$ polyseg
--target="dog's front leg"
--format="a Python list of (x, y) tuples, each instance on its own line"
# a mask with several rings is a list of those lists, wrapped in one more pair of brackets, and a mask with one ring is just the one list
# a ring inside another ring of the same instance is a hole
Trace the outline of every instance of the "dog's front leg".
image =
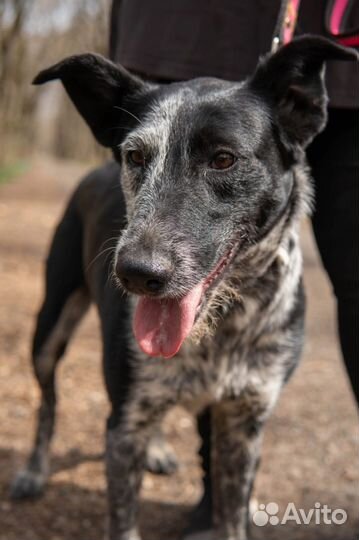
[(260, 453), (262, 424), (256, 415), (247, 410), (243, 411), (242, 399), (217, 405), (213, 408), (212, 421), (213, 428), (212, 467), (213, 497), (216, 529), (217, 533), (215, 538), (219, 540), (248, 540), (249, 516), (249, 503)]
[(139, 437), (136, 433), (124, 430), (119, 427), (114, 429), (109, 429), (107, 433), (106, 458), (106, 467), (108, 490), (109, 518), (109, 525), (108, 540), (139, 540), (140, 536), (137, 530), (138, 495), (141, 483), (144, 466), (146, 442), (144, 437)]
[(113, 422), (109, 422), (107, 433), (106, 460), (106, 467), (108, 487), (109, 517), (109, 527), (108, 540), (140, 540), (137, 521), (138, 515), (138, 497), (146, 461), (146, 455), (147, 447), (151, 438), (158, 428), (159, 423), (168, 409), (165, 403), (159, 405), (157, 401), (152, 408), (151, 400), (142, 398), (126, 404), (121, 414), (121, 419), (114, 428)]

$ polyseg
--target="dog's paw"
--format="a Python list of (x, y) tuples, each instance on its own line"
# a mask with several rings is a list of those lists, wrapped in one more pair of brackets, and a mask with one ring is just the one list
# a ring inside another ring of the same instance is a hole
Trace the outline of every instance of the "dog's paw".
[(17, 474), (10, 488), (10, 497), (17, 500), (22, 499), (39, 497), (43, 493), (46, 482), (46, 478), (44, 474), (25, 469)]
[(146, 461), (146, 469), (153, 474), (160, 474), (169, 475), (174, 473), (178, 468), (178, 462), (174, 451), (170, 445), (161, 437), (156, 437), (151, 441), (147, 450)]

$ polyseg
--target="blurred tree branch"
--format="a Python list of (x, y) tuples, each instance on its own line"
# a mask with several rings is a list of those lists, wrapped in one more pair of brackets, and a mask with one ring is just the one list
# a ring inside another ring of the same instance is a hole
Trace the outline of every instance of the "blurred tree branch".
[[(4, 0), (1, 6), (0, 13), (0, 26), (2, 30), (0, 37), (0, 48), (1, 52), (0, 61), (0, 81), (3, 83), (6, 79), (9, 69), (16, 44), (16, 43), (23, 31), (23, 26), (25, 18), (34, 0), (11, 0), (13, 1)], [(11, 17), (10, 22), (6, 23), (6, 17)]]
[[(54, 88), (34, 89), (31, 85), (31, 80), (40, 69), (68, 55), (91, 50), (107, 54), (108, 13), (110, 0), (21, 0), (0, 0), (0, 162), (8, 160), (19, 154), (27, 153), (40, 144), (39, 139), (46, 142), (45, 149), (65, 157), (80, 158), (102, 156), (103, 152), (96, 146), (83, 123), (73, 110), (64, 94), (57, 94), (50, 104), (45, 106), (46, 96), (54, 92)], [(41, 129), (37, 129), (37, 117), (40, 110), (46, 111), (41, 115), (44, 120)]]

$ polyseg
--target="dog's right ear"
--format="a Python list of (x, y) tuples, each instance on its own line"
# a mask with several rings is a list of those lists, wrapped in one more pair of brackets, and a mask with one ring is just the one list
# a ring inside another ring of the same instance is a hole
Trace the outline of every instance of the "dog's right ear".
[(323, 70), (325, 62), (329, 60), (358, 61), (359, 55), (356, 51), (339, 45), (327, 39), (316, 36), (303, 36), (282, 47), (277, 52), (262, 59), (249, 82), (250, 88), (263, 98), (271, 107), (274, 120), (278, 127), (285, 143), (291, 147), (299, 146), (306, 147), (311, 141), (325, 126), (327, 115), (327, 95), (324, 82), (324, 74)]
[(79, 112), (89, 126), (98, 142), (104, 146), (113, 148), (121, 142), (125, 135), (129, 126), (136, 124), (136, 115), (130, 110), (135, 103), (137, 98), (144, 94), (149, 87), (148, 85), (122, 67), (117, 65), (97, 54), (82, 54), (67, 58), (53, 66), (40, 72), (34, 79), (33, 84), (38, 85), (57, 79), (61, 80), (68, 94)]

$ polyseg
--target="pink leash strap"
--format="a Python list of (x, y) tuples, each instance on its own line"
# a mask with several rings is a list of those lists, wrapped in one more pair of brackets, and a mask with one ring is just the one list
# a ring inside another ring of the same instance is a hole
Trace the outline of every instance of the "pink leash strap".
[(295, 30), (300, 4), (300, 0), (289, 0), (287, 3), (287, 7), (284, 21), (283, 36), (283, 44), (287, 44), (292, 40)]
[[(343, 32), (344, 21), (353, 3), (358, 0), (328, 0), (325, 18), (325, 23), (327, 34), (343, 45), (353, 47), (359, 47), (359, 28)], [(282, 0), (281, 6), (273, 36), (271, 52), (275, 52), (281, 45), (289, 43), (292, 39), (295, 31), (300, 5), (300, 0)]]
[(337, 35), (341, 33), (341, 23), (346, 9), (348, 5), (348, 0), (336, 0), (333, 5), (332, 12), (330, 18), (330, 29), (333, 35)]
[(328, 34), (344, 45), (354, 47), (359, 47), (359, 28), (347, 31), (343, 31), (343, 22), (352, 4), (352, 0), (336, 0), (329, 2), (326, 15), (326, 29)]
[(281, 45), (289, 43), (293, 37), (297, 21), (298, 14), (300, 6), (300, 0), (282, 0), (281, 6), (273, 37), (271, 51), (275, 52)]

